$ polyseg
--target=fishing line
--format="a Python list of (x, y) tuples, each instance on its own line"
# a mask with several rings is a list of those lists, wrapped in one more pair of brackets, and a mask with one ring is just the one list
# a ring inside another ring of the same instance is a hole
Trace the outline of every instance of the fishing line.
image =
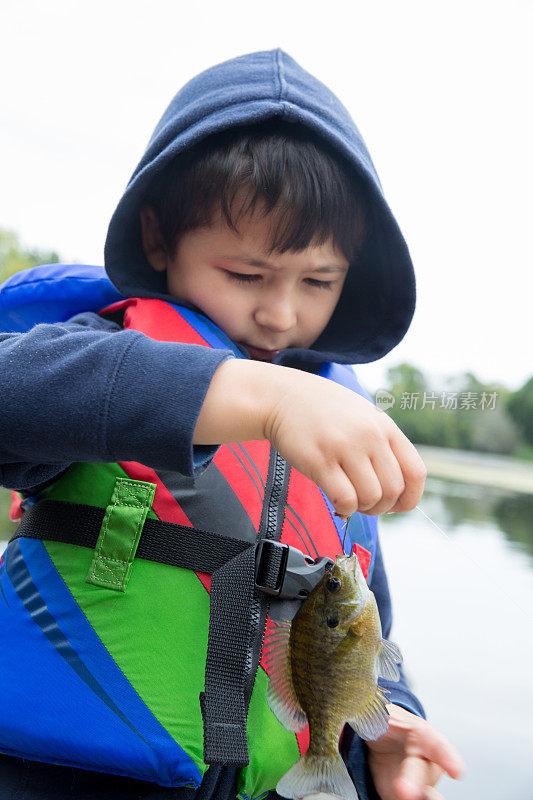
[[(461, 552), (463, 556), (470, 560), (478, 569), (493, 581), (494, 581), (494, 576), (492, 575), (483, 567), (477, 562), (457, 544), (457, 542), (448, 534), (417, 505), (415, 508), (419, 510), (452, 545), (453, 547)], [(518, 603), (514, 598), (506, 593), (499, 584), (498, 591), (514, 603), (525, 615), (528, 619), (533, 620), (533, 619)]]
[(345, 542), (347, 534), (348, 525), (350, 520), (350, 516), (349, 515), (345, 521), (345, 530), (343, 539), (342, 544), (342, 551), (344, 555), (345, 553)]
[(347, 532), (348, 526), (351, 516), (351, 515), (346, 516), (346, 518), (342, 515), (335, 511), (334, 512), (335, 516), (340, 517), (344, 523), (345, 524), (345, 528), (344, 535), (342, 542), (342, 550), (343, 554), (347, 554), (345, 552), (345, 543)]

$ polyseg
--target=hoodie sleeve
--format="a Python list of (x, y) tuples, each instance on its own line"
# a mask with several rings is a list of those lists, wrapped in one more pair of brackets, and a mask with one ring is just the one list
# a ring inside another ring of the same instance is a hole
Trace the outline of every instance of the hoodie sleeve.
[[(392, 623), (392, 611), (391, 600), (379, 538), (378, 536), (376, 558), (373, 574), (369, 587), (374, 594), (377, 603), (381, 621), (383, 638), (389, 639)], [(387, 697), (388, 702), (399, 705), (414, 714), (426, 718), (425, 712), (421, 704), (409, 687), (402, 666), (399, 666), (400, 680), (396, 682), (379, 677), (378, 681), (379, 685), (391, 692)]]
[(203, 469), (216, 453), (217, 447), (193, 446), (192, 439), (198, 415), (215, 370), (226, 359), (234, 356), (232, 352), (179, 343), (154, 341), (138, 331), (121, 329), (118, 325), (90, 312), (72, 318), (65, 323), (41, 324), (24, 333), (0, 333), (0, 484), (9, 488), (27, 489), (51, 479), (74, 461), (137, 461), (156, 468), (176, 470), (191, 477)]

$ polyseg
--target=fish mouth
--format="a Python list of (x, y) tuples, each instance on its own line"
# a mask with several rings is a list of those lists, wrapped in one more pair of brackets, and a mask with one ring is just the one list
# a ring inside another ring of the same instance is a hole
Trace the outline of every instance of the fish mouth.
[(351, 570), (354, 576), (356, 575), (357, 571), (358, 562), (356, 554), (354, 553), (347, 555), (349, 554), (336, 555), (336, 562), (342, 564), (346, 565), (346, 570), (349, 571), (351, 566)]

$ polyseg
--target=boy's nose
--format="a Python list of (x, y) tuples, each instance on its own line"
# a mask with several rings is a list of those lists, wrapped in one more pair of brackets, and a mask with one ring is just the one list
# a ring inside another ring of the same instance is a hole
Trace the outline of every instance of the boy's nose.
[(256, 309), (254, 317), (257, 324), (274, 332), (281, 333), (291, 330), (296, 325), (296, 313), (291, 301), (279, 300), (262, 304)]

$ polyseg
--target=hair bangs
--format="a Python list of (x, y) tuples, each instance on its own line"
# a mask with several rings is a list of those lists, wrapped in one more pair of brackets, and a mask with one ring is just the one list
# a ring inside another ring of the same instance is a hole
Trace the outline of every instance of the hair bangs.
[(353, 264), (368, 232), (368, 219), (366, 193), (362, 182), (352, 169), (329, 144), (301, 125), (274, 118), (266, 122), (232, 128), (207, 137), (178, 156), (152, 185), (146, 199), (156, 210), (166, 250), (173, 254), (182, 233), (212, 225), (218, 212), (236, 234), (242, 216), (270, 218), (270, 238), (268, 254), (298, 251), (330, 241)]

